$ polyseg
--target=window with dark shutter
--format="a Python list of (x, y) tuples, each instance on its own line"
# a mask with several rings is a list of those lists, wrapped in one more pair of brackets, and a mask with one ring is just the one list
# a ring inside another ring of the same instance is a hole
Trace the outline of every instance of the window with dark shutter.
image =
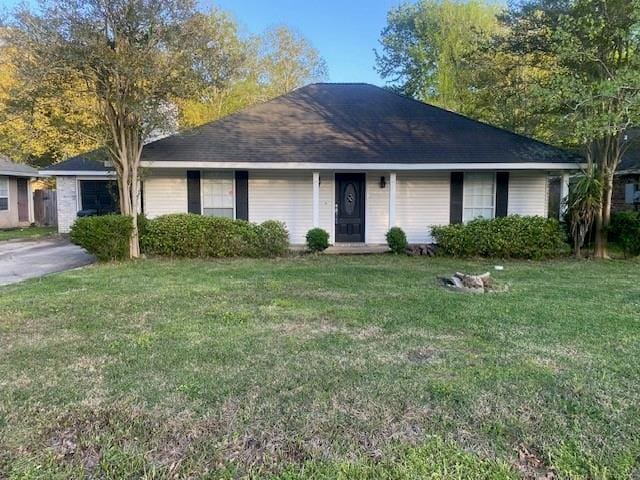
[(496, 175), (496, 204), (495, 217), (504, 217), (508, 215), (508, 201), (509, 179), (509, 172), (498, 172)]
[(201, 205), (201, 199), (200, 176), (200, 171), (196, 171), (188, 170), (187, 173), (187, 188), (188, 212), (195, 214), (202, 214)]
[(450, 223), (453, 224), (461, 223), (463, 215), (463, 196), (464, 176), (464, 172), (451, 172), (450, 181)]
[(248, 211), (248, 171), (236, 171), (235, 173), (236, 217), (238, 219), (249, 220)]

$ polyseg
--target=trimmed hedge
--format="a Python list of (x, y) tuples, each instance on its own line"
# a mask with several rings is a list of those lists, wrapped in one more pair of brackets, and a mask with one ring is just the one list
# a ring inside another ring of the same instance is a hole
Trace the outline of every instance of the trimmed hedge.
[(465, 224), (460, 224), (432, 227), (432, 234), (438, 245), (438, 253), (451, 256), (468, 257), (474, 256), (508, 258), (540, 259), (558, 256), (569, 252), (569, 248), (565, 241), (566, 236), (557, 220), (536, 216), (521, 216), (515, 215), (487, 220), (483, 219), (477, 219)]
[(406, 248), (407, 248), (408, 244), (405, 232), (401, 228), (397, 227), (392, 227), (386, 234), (387, 243), (391, 251), (396, 254), (404, 253)]
[(71, 227), (70, 238), (72, 242), (82, 247), (102, 261), (117, 260), (123, 260), (129, 258), (129, 242), (133, 227), (131, 217), (116, 214), (78, 218)]
[(628, 211), (624, 211), (613, 214), (607, 231), (609, 240), (618, 244), (623, 250), (625, 256), (635, 256), (640, 255), (640, 212)]
[(321, 228), (313, 228), (308, 231), (306, 235), (306, 240), (308, 249), (313, 252), (319, 252), (323, 251), (329, 247), (329, 233)]
[(166, 256), (181, 257), (268, 257), (282, 255), (288, 251), (289, 243), (289, 236), (284, 224), (274, 221), (268, 221), (258, 225), (246, 221), (217, 217), (210, 217), (191, 214), (171, 214), (147, 221), (144, 227), (144, 233), (141, 237), (141, 248), (144, 253)]

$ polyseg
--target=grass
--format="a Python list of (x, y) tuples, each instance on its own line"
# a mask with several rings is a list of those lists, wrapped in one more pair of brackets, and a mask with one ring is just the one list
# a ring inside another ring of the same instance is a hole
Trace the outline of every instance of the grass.
[(561, 478), (626, 478), (640, 475), (640, 270), (638, 261), (510, 263), (494, 277), (510, 286), (508, 294), (460, 295), (438, 287), (435, 276), (460, 270), (480, 272), (491, 269), (491, 263), (387, 256), (342, 257), (314, 256), (277, 260), (171, 261), (156, 260), (100, 265), (0, 289), (0, 478), (231, 478), (245, 476), (275, 478), (395, 478), (515, 478), (551, 474)]
[(57, 231), (55, 227), (49, 227), (34, 226), (30, 227), (9, 229), (0, 229), (0, 241), (44, 237), (54, 235)]

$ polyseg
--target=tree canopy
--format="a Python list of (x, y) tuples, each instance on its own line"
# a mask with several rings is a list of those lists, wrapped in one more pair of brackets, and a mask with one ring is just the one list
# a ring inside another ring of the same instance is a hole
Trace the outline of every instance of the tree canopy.
[(596, 256), (606, 257), (606, 229), (609, 221), (613, 175), (628, 144), (626, 133), (631, 126), (640, 124), (640, 0), (523, 0), (502, 8), (493, 3), (477, 0), (422, 0), (416, 4), (406, 3), (390, 11), (387, 25), (381, 35), (382, 52), (377, 54), (377, 69), (390, 86), (419, 99), (522, 133), (563, 146), (582, 150), (589, 164), (588, 173), (602, 188), (595, 219), (596, 229)]

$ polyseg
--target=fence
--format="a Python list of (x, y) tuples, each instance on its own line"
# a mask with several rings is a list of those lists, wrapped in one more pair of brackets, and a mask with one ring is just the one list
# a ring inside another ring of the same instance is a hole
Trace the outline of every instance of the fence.
[(38, 225), (53, 226), (57, 226), (56, 190), (38, 190), (34, 191), (34, 213), (35, 221)]

